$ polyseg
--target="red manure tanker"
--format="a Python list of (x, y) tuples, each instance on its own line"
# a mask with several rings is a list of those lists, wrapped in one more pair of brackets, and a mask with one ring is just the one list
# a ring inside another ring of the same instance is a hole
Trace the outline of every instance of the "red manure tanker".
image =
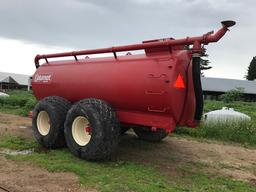
[[(36, 71), (32, 79), (32, 87), (34, 95), (39, 101), (33, 110), (32, 123), (35, 137), (40, 144), (49, 148), (58, 148), (66, 144), (72, 153), (81, 158), (89, 160), (106, 159), (113, 153), (117, 147), (120, 135), (131, 127), (139, 138), (148, 141), (156, 142), (162, 140), (178, 126), (196, 127), (200, 121), (203, 110), (203, 99), (200, 76), (200, 58), (204, 53), (203, 46), (212, 42), (216, 42), (227, 32), (229, 27), (235, 25), (235, 21), (222, 21), (222, 28), (215, 33), (210, 32), (198, 37), (189, 37), (182, 39), (169, 38), (144, 41), (140, 44), (129, 45), (98, 49), (77, 51), (35, 56)], [(112, 53), (113, 57), (90, 58), (88, 55)], [(144, 50), (143, 54), (133, 54), (129, 52), (124, 56), (117, 53), (125, 51)], [(74, 57), (70, 60), (49, 61), (52, 58), (59, 58), (61, 57)], [(42, 58), (46, 63), (39, 64)]]

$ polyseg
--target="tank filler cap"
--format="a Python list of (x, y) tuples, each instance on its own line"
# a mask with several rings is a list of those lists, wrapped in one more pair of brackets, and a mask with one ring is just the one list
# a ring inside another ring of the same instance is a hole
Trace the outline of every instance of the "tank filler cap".
[(222, 26), (228, 28), (233, 26), (237, 23), (235, 21), (229, 20), (225, 20), (227, 21), (223, 21), (221, 22)]

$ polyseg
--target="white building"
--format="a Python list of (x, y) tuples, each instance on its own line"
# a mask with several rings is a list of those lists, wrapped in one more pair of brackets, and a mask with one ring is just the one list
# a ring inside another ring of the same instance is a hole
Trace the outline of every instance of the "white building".
[(15, 89), (25, 89), (30, 88), (30, 76), (28, 75), (18, 74), (12, 73), (0, 72), (0, 91), (5, 91)]
[(216, 101), (219, 97), (221, 95), (233, 89), (239, 88), (243, 88), (243, 96), (245, 100), (250, 101), (256, 101), (256, 81), (241, 80), (233, 79), (218, 78), (206, 77), (201, 77), (203, 93), (204, 93), (204, 97), (208, 99), (216, 99)]

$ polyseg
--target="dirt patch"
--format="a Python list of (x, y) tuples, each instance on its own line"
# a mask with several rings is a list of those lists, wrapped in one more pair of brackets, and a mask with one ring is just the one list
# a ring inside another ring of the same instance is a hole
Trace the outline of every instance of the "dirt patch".
[[(114, 159), (128, 161), (154, 167), (171, 178), (175, 177), (182, 178), (184, 173), (180, 169), (185, 169), (189, 171), (196, 171), (199, 169), (204, 172), (227, 176), (237, 179), (248, 181), (252, 183), (256, 183), (256, 150), (252, 150), (237, 146), (209, 143), (198, 142), (193, 140), (189, 140), (181, 138), (169, 137), (159, 143), (149, 143), (138, 140), (136, 136), (131, 131), (129, 133), (123, 136), (118, 150)], [(31, 171), (32, 176), (22, 177), (16, 177), (23, 174), (16, 170), (21, 169), (18, 164), (7, 162), (10, 164), (10, 168), (3, 166), (7, 161), (3, 159), (0, 159), (1, 163), (0, 171), (10, 178), (17, 180), (17, 183), (22, 182), (28, 186), (37, 183), (48, 185), (48, 187), (54, 186), (56, 182), (56, 188), (51, 188), (55, 191), (65, 183), (64, 187), (72, 186), (73, 184), (65, 181), (69, 177), (73, 178), (69, 181), (74, 181), (76, 183), (78, 178), (72, 174), (64, 174), (60, 181), (58, 186), (58, 174), (49, 173), (43, 170), (28, 166), (25, 166), (24, 171), (24, 176), (26, 171)], [(21, 135), (29, 138), (33, 138), (31, 127), (31, 119), (12, 115), (0, 114), (0, 128), (0, 133), (7, 132), (16, 135)], [(42, 179), (40, 182), (40, 176), (32, 175), (42, 171)], [(19, 126), (24, 126), (27, 128), (22, 128)], [(52, 180), (47, 178), (52, 176)], [(35, 173), (33, 173), (33, 169), (35, 169)], [(2, 174), (0, 177), (2, 180)]]
[(129, 133), (123, 137), (119, 149), (118, 157), (124, 160), (130, 159), (128, 160), (145, 164), (158, 168), (163, 173), (169, 176), (170, 178), (175, 177), (181, 178), (184, 175), (180, 169), (186, 169), (189, 171), (195, 171), (199, 169), (207, 173), (211, 172), (217, 175), (223, 175), (231, 177), (235, 179), (243, 180), (255, 183), (256, 177), (256, 150), (247, 149), (242, 147), (228, 145), (208, 143), (199, 142), (180, 138), (170, 137), (167, 138), (160, 143), (151, 144), (151, 143), (146, 144), (138, 140), (134, 134)]
[[(87, 189), (80, 186), (79, 182), (79, 178), (75, 174), (69, 173), (51, 173), (46, 170), (23, 163), (19, 163), (11, 161), (5, 159), (3, 155), (0, 155), (0, 192), (7, 190), (11, 192), (68, 192), (94, 192), (97, 190)], [(28, 138), (33, 138), (33, 133), (31, 127), (31, 119), (29, 118), (21, 117), (13, 115), (4, 114), (0, 113), (0, 134), (7, 133), (14, 135), (19, 135)]]
[(31, 138), (33, 137), (33, 133), (31, 127), (31, 118), (22, 117), (14, 115), (0, 113), (0, 134), (6, 133), (11, 134), (20, 135), (26, 138)]
[(4, 158), (0, 156), (0, 187), (6, 189), (11, 192), (53, 192), (51, 191), (58, 192), (93, 192), (93, 190), (85, 189), (80, 187), (78, 178), (75, 174), (69, 173), (49, 173), (48, 171), (38, 168), (30, 166), (24, 163), (16, 163), (9, 161)]
[(24, 117), (8, 114), (6, 114), (0, 113), (0, 123), (1, 125), (3, 121), (4, 122), (3, 124), (15, 125), (24, 126), (31, 126), (31, 118)]

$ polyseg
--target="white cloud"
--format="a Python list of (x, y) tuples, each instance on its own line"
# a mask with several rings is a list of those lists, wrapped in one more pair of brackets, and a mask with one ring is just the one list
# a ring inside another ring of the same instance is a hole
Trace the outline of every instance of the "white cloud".
[(67, 49), (61, 48), (59, 47), (43, 46), (35, 44), (27, 43), (17, 40), (8, 39), (0, 38), (0, 50), (1, 54), (0, 61), (0, 71), (14, 73), (31, 75), (35, 72), (34, 58), (37, 54), (42, 53), (49, 53), (63, 51), (67, 51)]
[[(33, 72), (33, 60), (35, 55), (50, 52), (59, 52), (63, 50), (71, 50), (107, 47), (115, 45), (137, 43), (149, 39), (168, 37), (172, 37), (176, 38), (189, 36), (200, 35), (213, 29), (218, 29), (220, 26), (219, 21), (226, 19), (235, 19), (238, 23), (219, 43), (207, 45), (213, 68), (205, 73), (209, 76), (239, 78), (243, 78), (247, 67), (252, 57), (256, 55), (256, 49), (253, 42), (256, 32), (256, 26), (254, 23), (256, 1), (250, 0), (243, 1), (237, 0), (151, 0), (132, 0), (128, 1), (112, 0), (46, 0), (42, 1), (36, 0), (0, 0), (0, 50), (4, 53), (0, 58), (0, 70), (26, 73), (27, 74)], [(10, 39), (16, 39), (16, 41), (10, 41)], [(13, 55), (18, 55), (18, 57), (13, 57)], [(23, 67), (19, 67), (21, 62)], [(63, 48), (56, 48), (58, 46)]]

